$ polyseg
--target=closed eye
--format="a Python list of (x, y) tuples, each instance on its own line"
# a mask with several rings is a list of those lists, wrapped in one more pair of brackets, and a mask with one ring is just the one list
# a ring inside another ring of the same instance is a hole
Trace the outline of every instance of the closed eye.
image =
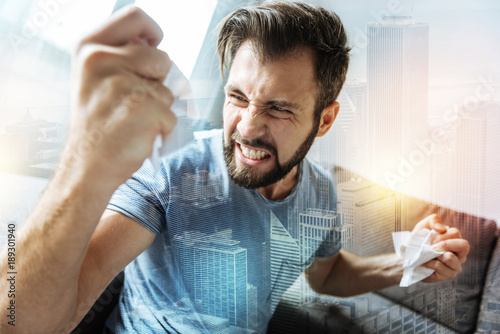
[(271, 106), (269, 110), (269, 113), (272, 117), (282, 119), (287, 119), (293, 116), (293, 113), (290, 111), (286, 109), (278, 107), (279, 106)]
[(236, 106), (241, 107), (246, 107), (248, 104), (248, 102), (242, 97), (238, 95), (234, 94), (228, 94), (228, 98), (230, 103)]
[(232, 94), (229, 95), (231, 96), (229, 97), (234, 98), (241, 101), (245, 101), (245, 99), (240, 96)]

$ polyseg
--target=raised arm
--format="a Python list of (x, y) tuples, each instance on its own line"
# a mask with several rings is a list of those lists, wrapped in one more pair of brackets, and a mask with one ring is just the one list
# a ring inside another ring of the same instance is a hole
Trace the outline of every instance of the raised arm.
[[(81, 42), (74, 59), (72, 97), (72, 120), (70, 135), (59, 166), (38, 204), (19, 232), (16, 257), (16, 317), (15, 328), (2, 319), (0, 326), (0, 333), (67, 333), (75, 326), (112, 278), (129, 262), (151, 243), (154, 238), (153, 234), (132, 220), (109, 210), (103, 215), (108, 201), (117, 187), (131, 176), (151, 153), (154, 139), (158, 134), (167, 135), (175, 124), (175, 117), (169, 109), (173, 100), (171, 92), (161, 84), (171, 64), (168, 56), (156, 48), (162, 37), (162, 32), (155, 22), (139, 9), (131, 7), (116, 14), (103, 26)], [(8, 273), (6, 251), (1, 251), (0, 272)], [(0, 293), (0, 308), (5, 310), (11, 302), (6, 293)], [(0, 291), (8, 291), (6, 279), (0, 279)]]
[[(306, 276), (312, 289), (320, 293), (344, 297), (365, 293), (399, 284), (403, 274), (403, 259), (395, 254), (388, 254), (369, 257), (362, 257), (342, 250), (335, 256), (323, 259), (317, 258), (306, 272)], [(437, 215), (431, 215), (421, 221), (415, 226), (414, 231), (425, 228), (434, 230), (439, 233), (434, 242), (433, 246), (436, 251), (446, 251), (441, 256), (426, 263), (425, 266), (436, 270), (433, 274), (424, 280), (424, 282), (434, 282), (451, 279), (461, 272), (461, 265), (465, 262), (469, 249), (469, 243), (461, 237), (459, 230), (455, 228), (446, 228)]]

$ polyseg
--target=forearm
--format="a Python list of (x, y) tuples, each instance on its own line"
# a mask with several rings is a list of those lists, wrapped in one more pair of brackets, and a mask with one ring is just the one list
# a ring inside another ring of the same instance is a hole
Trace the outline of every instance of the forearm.
[(306, 273), (310, 284), (313, 289), (320, 293), (344, 297), (356, 295), (377, 290), (399, 284), (403, 273), (403, 259), (394, 254), (388, 254), (369, 257), (361, 257), (343, 250), (337, 256), (327, 259), (316, 259)]
[[(110, 187), (106, 188), (91, 175), (72, 169), (60, 169), (48, 186), (39, 203), (23, 226), (18, 235), (16, 249), (16, 263), (15, 298), (9, 298), (5, 292), (0, 295), (0, 307), (5, 310), (11, 300), (15, 300), (16, 312), (16, 326), (8, 329), (19, 333), (30, 332), (54, 332), (70, 319), (75, 311), (78, 291), (78, 275), (92, 234), (113, 191)], [(0, 254), (0, 272), (5, 273), (12, 271), (7, 268), (6, 251)], [(3, 278), (0, 282), (0, 291), (7, 291), (7, 281)], [(1, 326), (6, 326), (6, 321), (2, 321)]]
[[(131, 176), (151, 154), (153, 142), (158, 135), (167, 136), (176, 124), (175, 114), (170, 110), (174, 99), (170, 90), (162, 85), (171, 63), (167, 54), (157, 49), (163, 35), (159, 26), (139, 8), (130, 7), (118, 12), (103, 25), (83, 39), (77, 47), (74, 62), (72, 121), (67, 148), (61, 165), (38, 205), (20, 231), (16, 248), (16, 304), (17, 318), (15, 330), (20, 333), (51, 333), (70, 332), (68, 321), (78, 318), (76, 308), (84, 309), (84, 303), (90, 303), (108, 281), (113, 272), (104, 266), (112, 264), (113, 258), (106, 262), (95, 252), (106, 248), (94, 243), (88, 247), (102, 214), (114, 190)], [(152, 235), (143, 235), (132, 250), (123, 255), (114, 253), (117, 269), (125, 266), (151, 242)], [(0, 256), (0, 270), (4, 273), (8, 272), (5, 250)], [(10, 301), (6, 293), (0, 295), (0, 307), (5, 310)], [(0, 282), (0, 291), (6, 291), (8, 281), (2, 278)], [(0, 332), (10, 332), (13, 328), (6, 329), (6, 321), (1, 321)], [(123, 231), (111, 232), (106, 235), (123, 234)], [(136, 43), (142, 39), (146, 43)]]

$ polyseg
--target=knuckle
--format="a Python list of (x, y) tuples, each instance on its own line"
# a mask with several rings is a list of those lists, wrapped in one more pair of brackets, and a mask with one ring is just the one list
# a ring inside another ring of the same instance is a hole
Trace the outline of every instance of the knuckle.
[(178, 121), (177, 118), (173, 112), (169, 109), (168, 116), (168, 121), (167, 119), (170, 128), (173, 129), (176, 125)]
[(452, 227), (448, 229), (448, 235), (452, 238), (461, 238), (461, 234), (459, 230), (457, 228), (453, 227)]
[(172, 91), (168, 88), (162, 85), (159, 85), (158, 89), (160, 90), (158, 93), (162, 98), (165, 104), (170, 108), (173, 104), (175, 100), (175, 97)]
[(440, 216), (435, 213), (431, 214), (429, 218), (435, 223), (440, 223), (442, 222)]
[(431, 269), (436, 269), (437, 267), (437, 263), (440, 262), (436, 260), (432, 260), (430, 261), (426, 264), (426, 268), (427, 267)]
[(169, 109), (165, 116), (163, 119), (164, 128), (167, 133), (169, 133), (173, 130), (177, 123), (177, 118), (174, 113), (170, 110)]
[(455, 256), (456, 255), (450, 252), (445, 252), (447, 253), (443, 254), (443, 259), (442, 257), (443, 262), (447, 263), (453, 261), (453, 260)]
[(171, 100), (172, 104), (175, 98), (174, 94), (173, 93), (170, 89), (165, 87), (166, 88), (165, 91), (165, 96), (170, 102)]
[(470, 249), (470, 244), (467, 240), (463, 239), (464, 247), (465, 250), (467, 254), (469, 253)]
[(444, 250), (448, 249), (449, 245), (449, 239), (442, 239), (442, 238), (438, 240), (441, 245), (441, 248)]
[(126, 16), (137, 18), (141, 18), (146, 16), (146, 13), (140, 8), (136, 6), (131, 6), (128, 10)]
[(443, 262), (439, 261), (436, 261), (434, 265), (434, 268), (437, 272), (442, 270), (444, 266)]
[(82, 47), (79, 53), (79, 57), (81, 64), (82, 68), (88, 70), (93, 71), (100, 70), (104, 64), (107, 64), (111, 57), (116, 57), (116, 55), (111, 52), (105, 49), (94, 44), (87, 44)]

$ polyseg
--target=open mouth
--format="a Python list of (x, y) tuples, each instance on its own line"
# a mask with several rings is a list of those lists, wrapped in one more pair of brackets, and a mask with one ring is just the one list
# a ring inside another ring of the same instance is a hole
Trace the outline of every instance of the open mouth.
[(270, 156), (271, 155), (264, 151), (261, 151), (255, 148), (251, 148), (239, 143), (238, 144), (244, 157), (253, 160), (261, 160), (269, 158)]

